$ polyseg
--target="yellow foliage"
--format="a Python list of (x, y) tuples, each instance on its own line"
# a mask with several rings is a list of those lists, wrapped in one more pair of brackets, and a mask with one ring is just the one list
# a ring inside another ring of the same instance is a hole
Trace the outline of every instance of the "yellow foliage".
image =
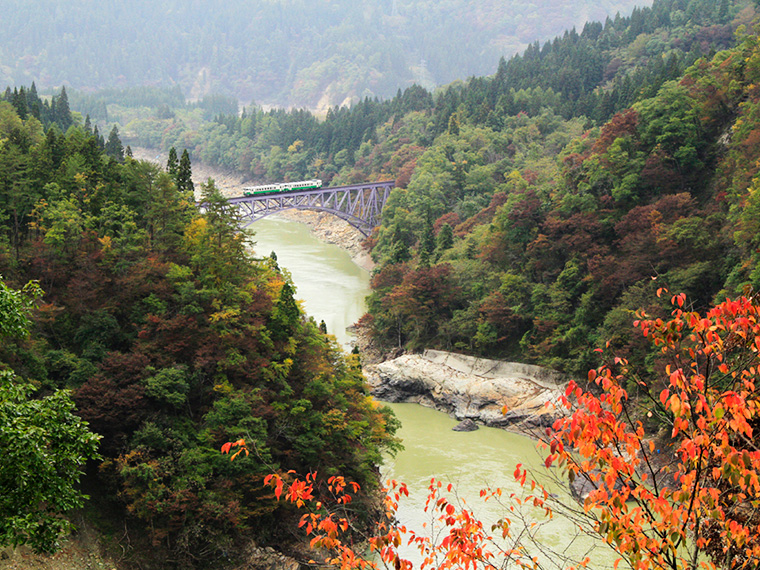
[(296, 153), (302, 150), (304, 144), (302, 140), (296, 140), (287, 149), (289, 153)]
[(240, 310), (236, 308), (232, 308), (213, 313), (210, 316), (210, 320), (213, 324), (221, 321), (225, 321), (234, 320), (240, 316)]
[(97, 239), (100, 243), (104, 252), (109, 252), (112, 246), (112, 240), (110, 236), (105, 236)]

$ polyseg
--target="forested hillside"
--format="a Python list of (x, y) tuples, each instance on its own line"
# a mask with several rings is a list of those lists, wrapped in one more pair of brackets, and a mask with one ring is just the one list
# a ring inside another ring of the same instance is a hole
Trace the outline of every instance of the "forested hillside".
[(736, 25), (750, 22), (753, 12), (746, 1), (663, 0), (628, 17), (586, 24), (581, 31), (570, 31), (544, 44), (533, 43), (525, 52), (491, 67), (494, 75), (451, 84), (432, 93), (415, 85), (387, 100), (365, 99), (349, 107), (332, 107), (323, 121), (306, 111), (248, 107), (239, 116), (234, 99), (210, 96), (192, 105), (183, 105), (176, 92), (153, 89), (113, 91), (95, 95), (70, 94), (75, 108), (103, 125), (119, 122), (123, 135), (147, 147), (188, 148), (196, 159), (245, 172), (254, 180), (302, 179), (313, 175), (334, 183), (368, 179), (372, 176), (397, 177), (403, 187), (422, 150), (431, 147), (438, 136), (461, 123), (485, 128), (494, 133), (511, 133), (511, 121), (520, 114), (535, 117), (546, 111), (561, 119), (579, 118), (585, 126), (600, 125), (636, 101), (653, 96), (665, 81), (676, 79), (698, 58), (733, 45)]
[[(42, 100), (35, 84), (5, 90), (0, 103), (0, 302), (34, 279), (44, 292), (31, 316), (29, 335), (8, 336), (1, 318), (3, 379), (12, 374), (35, 387), (38, 399), (68, 388), (78, 413), (101, 438), (102, 460), (90, 463), (85, 482), (107, 534), (129, 537), (131, 557), (147, 551), (155, 568), (221, 564), (243, 537), (276, 545), (288, 538), (299, 514), (275, 502), (263, 477), (289, 470), (345, 475), (372, 492), (382, 451), (395, 449), (395, 419), (367, 396), (357, 356), (347, 356), (297, 308), (293, 286), (274, 258), (250, 259), (233, 215), (212, 183), (202, 189), (207, 211), (199, 213), (186, 177), (189, 159), (167, 171), (131, 158), (120, 137), (154, 147), (188, 149), (187, 156), (239, 170), (257, 181), (321, 178), (330, 184), (396, 179), (380, 228), (366, 241), (377, 263), (364, 327), (387, 350), (435, 347), (547, 365), (582, 376), (596, 363), (591, 351), (604, 341), (643, 376), (659, 365), (658, 357), (631, 327), (636, 309), (646, 308), (655, 320), (669, 310), (654, 292), (667, 287), (688, 307), (705, 308), (724, 298), (760, 289), (760, 49), (754, 3), (742, 0), (660, 0), (628, 16), (591, 23), (494, 65), (493, 75), (458, 81), (432, 92), (416, 84), (385, 100), (366, 98), (350, 107), (332, 107), (323, 121), (306, 111), (267, 110), (254, 104), (238, 115), (236, 98), (218, 94), (187, 104), (178, 88), (140, 87), (95, 94), (62, 91)], [(218, 447), (244, 437), (250, 460), (229, 462)], [(25, 408), (27, 386), (6, 398), (8, 382), (1, 385), (4, 409)], [(373, 507), (367, 495), (350, 506), (367, 518)]]
[(545, 40), (575, 25), (631, 12), (634, 6), (652, 3), (632, 0), (561, 0), (530, 2), (523, 0), (445, 0), (272, 0), (252, 3), (241, 0), (197, 2), (135, 0), (129, 4), (75, 0), (63, 4), (50, 0), (7, 0), (2, 3), (4, 17), (0, 37), (0, 84), (30, 85), (34, 80), (40, 88), (67, 86), (82, 90), (140, 86), (179, 86), (189, 98), (200, 98), (214, 91), (234, 96), (242, 100), (282, 106), (324, 107), (367, 96), (387, 97), (415, 82), (431, 87), (465, 77), (489, 73), (501, 55), (511, 56), (536, 40)]
[[(18, 418), (27, 416), (37, 398), (64, 389), (70, 390), (77, 412), (100, 437), (101, 460), (89, 463), (85, 489), (94, 498), (89, 507), (103, 533), (123, 536), (113, 544), (138, 568), (218, 567), (219, 561), (233, 562), (241, 538), (254, 538), (261, 544), (281, 544), (296, 523), (288, 509), (278, 508), (262, 481), (266, 474), (287, 470), (349, 473), (371, 492), (355, 505), (367, 517), (382, 451), (394, 449), (395, 418), (368, 397), (356, 357), (345, 357), (335, 341), (302, 313), (294, 299), (295, 289), (273, 259), (250, 259), (245, 240), (212, 182), (202, 188), (207, 209), (200, 215), (191, 190), (181, 184), (180, 169), (169, 173), (126, 156), (116, 135), (105, 142), (63, 110), (65, 92), (49, 103), (41, 101), (32, 89), (22, 89), (0, 103), (0, 300), (4, 303), (0, 334), (23, 328), (11, 320), (11, 291), (34, 279), (43, 292), (31, 315), (31, 334), (4, 338), (0, 351), (3, 373), (0, 394), (0, 429), (3, 435), (3, 453), (0, 546), (29, 543), (39, 550), (54, 549), (58, 526), (36, 523), (49, 510), (54, 517), (79, 504), (66, 495), (37, 491), (81, 467), (72, 451), (71, 463), (45, 464), (53, 474), (34, 467), (9, 472), (7, 460), (17, 454), (23, 466), (31, 465), (44, 418), (57, 416), (43, 414), (23, 429)], [(232, 463), (218, 452), (222, 443), (242, 437), (253, 443), (251, 460)], [(64, 426), (50, 428), (53, 434), (67, 434)], [(6, 386), (10, 369), (19, 379)], [(26, 502), (15, 496), (28, 489)]]
[(323, 123), (306, 112), (246, 110), (242, 117), (220, 115), (208, 126), (183, 118), (134, 120), (128, 130), (154, 146), (188, 146), (198, 158), (248, 171), (253, 179), (271, 180), (319, 177), (332, 184), (395, 178), (397, 186), (384, 212), (383, 225), (369, 243), (379, 264), (366, 323), (383, 344), (413, 349), (432, 347), (531, 361), (574, 372), (585, 372), (598, 339), (607, 338), (622, 350), (633, 351), (627, 331), (633, 310), (650, 302), (654, 290), (664, 285), (686, 293), (698, 307), (756, 284), (750, 193), (754, 175), (753, 79), (754, 33), (743, 27), (735, 40), (734, 30), (755, 17), (751, 3), (662, 0), (630, 17), (587, 26), (501, 63), (494, 75), (455, 84), (432, 93), (415, 86), (384, 102), (367, 99), (353, 107), (332, 109)]

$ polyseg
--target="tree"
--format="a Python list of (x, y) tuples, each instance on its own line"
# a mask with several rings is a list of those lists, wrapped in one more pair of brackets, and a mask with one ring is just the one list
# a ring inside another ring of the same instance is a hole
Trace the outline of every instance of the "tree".
[[(86, 496), (77, 488), (85, 460), (96, 458), (99, 437), (88, 430), (87, 424), (72, 413), (74, 405), (67, 391), (58, 391), (47, 397), (36, 399), (30, 397), (35, 390), (31, 383), (15, 376), (12, 371), (3, 370), (0, 374), (0, 479), (0, 546), (27, 544), (37, 552), (49, 552), (56, 549), (59, 535), (72, 527), (64, 516), (67, 511), (81, 507)], [(25, 336), (29, 324), (28, 315), (33, 299), (41, 293), (37, 285), (29, 284), (21, 291), (13, 291), (0, 281), (0, 336)]]
[(184, 149), (182, 154), (180, 160), (176, 175), (176, 182), (177, 186), (180, 191), (189, 193), (192, 197), (194, 190), (194, 185), (192, 179), (192, 172), (190, 158), (187, 149)]
[(251, 269), (245, 261), (247, 257), (245, 232), (240, 230), (239, 215), (236, 209), (230, 207), (227, 200), (216, 187), (210, 178), (202, 187), (202, 196), (204, 215), (197, 218), (189, 224), (185, 232), (185, 243), (193, 265), (198, 269), (202, 279), (210, 283), (231, 285), (242, 283), (249, 275), (245, 268)]
[[(417, 535), (392, 522), (399, 499), (408, 492), (405, 486), (392, 482), (386, 492), (387, 517), (368, 541), (370, 548), (386, 566), (409, 569), (412, 563), (399, 557), (397, 547), (403, 542), (416, 545), (423, 555), (423, 568), (500, 568), (508, 564), (535, 567), (539, 564), (527, 548), (532, 528), (516, 529), (511, 519), (520, 504), (530, 504), (545, 515), (568, 509), (583, 529), (602, 538), (631, 569), (757, 568), (760, 560), (760, 458), (755, 429), (760, 421), (760, 393), (755, 389), (760, 371), (760, 305), (752, 298), (727, 299), (704, 314), (684, 310), (685, 295), (672, 296), (673, 309), (670, 320), (647, 318), (643, 313), (634, 324), (659, 348), (659, 367), (664, 376), (640, 374), (629, 368), (626, 360), (615, 358), (588, 373), (589, 388), (571, 380), (559, 405), (566, 411), (547, 431), (541, 443), (547, 450), (545, 465), (566, 476), (580, 492), (581, 508), (553, 504), (550, 495), (518, 464), (513, 475), (529, 491), (528, 497), (511, 496), (510, 513), (488, 530), (469, 510), (457, 507), (443, 495), (441, 482), (432, 481), (426, 509), (443, 527), (437, 542)], [(310, 509), (300, 520), (314, 546), (329, 552), (327, 563), (344, 568), (376, 568), (379, 563), (350, 548), (350, 503), (358, 488), (337, 476), (322, 483), (312, 474), (300, 479), (291, 473), (276, 473), (267, 478), (277, 497)], [(225, 453), (236, 447), (246, 451), (244, 439), (222, 447)], [(483, 497), (496, 498), (503, 494), (498, 490), (483, 490)], [(628, 392), (629, 386), (639, 394), (635, 401)], [(495, 541), (496, 532), (509, 542)], [(577, 562), (584, 567), (589, 559)]]
[(440, 231), (436, 237), (436, 247), (439, 252), (442, 252), (452, 247), (453, 243), (453, 229), (448, 223), (444, 223), (441, 227)]
[(119, 137), (119, 132), (117, 126), (114, 125), (105, 144), (105, 153), (109, 156), (120, 162), (124, 162), (124, 151), (122, 143)]
[(66, 132), (73, 123), (67, 93), (64, 85), (61, 89), (59, 96), (53, 98), (53, 106), (51, 106), (53, 121), (57, 123), (62, 132)]
[(166, 168), (166, 172), (176, 179), (177, 172), (178, 168), (178, 162), (176, 149), (172, 146), (169, 151), (167, 163)]

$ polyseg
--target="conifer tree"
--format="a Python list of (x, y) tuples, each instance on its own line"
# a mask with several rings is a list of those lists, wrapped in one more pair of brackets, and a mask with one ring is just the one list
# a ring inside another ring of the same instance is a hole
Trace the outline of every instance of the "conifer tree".
[(442, 252), (452, 247), (453, 243), (453, 230), (451, 226), (446, 222), (440, 229), (436, 239), (437, 247), (438, 252)]
[(97, 125), (95, 125), (93, 131), (93, 136), (96, 140), (98, 144), (98, 146), (101, 150), (105, 148), (105, 143), (104, 139), (102, 135), (100, 135), (99, 130)]
[(166, 170), (172, 177), (176, 181), (177, 174), (178, 170), (178, 161), (176, 149), (173, 145), (169, 151), (167, 163)]
[(19, 117), (23, 120), (27, 118), (27, 107), (26, 94), (24, 89), (22, 86), (21, 90), (14, 88), (12, 99), (12, 103)]
[(429, 266), (431, 256), (434, 250), (436, 244), (430, 214), (428, 209), (422, 234), (419, 245), (419, 264), (421, 267), (425, 267)]
[(105, 153), (109, 156), (120, 162), (124, 162), (124, 151), (122, 143), (119, 137), (119, 132), (117, 126), (114, 125), (109, 135), (108, 140), (105, 145)]
[(27, 94), (27, 106), (31, 114), (37, 119), (42, 120), (42, 106), (41, 101), (37, 92), (36, 86), (33, 81), (32, 84)]
[(50, 108), (53, 110), (53, 121), (56, 122), (64, 133), (73, 123), (67, 94), (64, 85), (61, 89), (61, 93), (57, 98), (53, 98), (53, 107)]
[(184, 191), (190, 193), (194, 193), (194, 185), (192, 179), (191, 163), (187, 149), (184, 149), (180, 159), (179, 165), (177, 170), (176, 179), (177, 186), (180, 191)]

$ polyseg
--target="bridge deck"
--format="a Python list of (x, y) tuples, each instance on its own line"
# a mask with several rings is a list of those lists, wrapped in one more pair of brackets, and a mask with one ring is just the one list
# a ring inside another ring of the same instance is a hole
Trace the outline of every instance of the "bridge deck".
[(229, 204), (239, 210), (242, 222), (246, 226), (266, 216), (288, 209), (306, 209), (327, 211), (345, 220), (367, 236), (380, 222), (381, 212), (394, 185), (394, 181), (379, 182), (308, 190), (300, 190), (252, 196), (241, 196), (228, 199)]

